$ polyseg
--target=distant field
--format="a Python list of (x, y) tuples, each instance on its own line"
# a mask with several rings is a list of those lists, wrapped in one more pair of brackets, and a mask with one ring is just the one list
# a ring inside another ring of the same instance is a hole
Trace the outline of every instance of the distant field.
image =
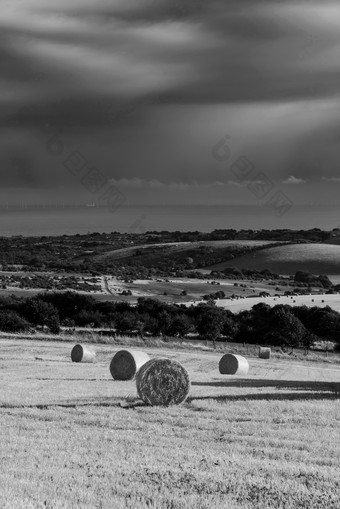
[(93, 345), (97, 351), (97, 362), (93, 364), (73, 364), (70, 359), (71, 344), (56, 342), (1, 339), (0, 435), (2, 467), (0, 473), (0, 507), (6, 509), (38, 508), (167, 509), (235, 509), (307, 509), (338, 509), (340, 474), (340, 366), (336, 364), (274, 359), (264, 360), (249, 356), (250, 369), (247, 377), (221, 376), (217, 367), (222, 353), (168, 349), (144, 348), (152, 357), (164, 356), (179, 360), (189, 371), (192, 383), (189, 399), (183, 405), (167, 409), (147, 407), (136, 399), (135, 382), (114, 382), (109, 372), (109, 362), (119, 346)]
[(340, 275), (340, 246), (328, 244), (298, 244), (294, 245), (284, 245), (256, 251), (234, 259), (234, 260), (208, 267), (212, 270), (222, 270), (227, 267), (231, 266), (259, 270), (268, 269), (283, 275), (288, 275), (293, 274), (298, 270), (306, 270), (316, 274), (325, 274)]
[[(131, 302), (136, 302), (139, 297), (157, 298), (164, 301), (171, 302), (185, 303), (187, 300), (200, 299), (204, 295), (222, 291), (228, 296), (234, 295), (243, 296), (249, 296), (260, 292), (261, 291), (266, 291), (272, 294), (277, 293), (275, 289), (277, 285), (273, 286), (265, 282), (245, 281), (236, 280), (234, 281), (218, 279), (205, 280), (185, 278), (180, 278), (141, 280), (136, 280), (132, 283), (126, 283), (119, 281), (115, 278), (108, 277), (108, 287), (112, 293), (110, 297), (115, 300), (122, 299), (120, 293), (122, 289), (132, 291), (132, 296), (123, 297), (124, 300)], [(292, 288), (288, 286), (280, 287), (282, 292)], [(245, 285), (245, 287), (239, 287), (240, 283)], [(180, 295), (185, 290), (186, 295)], [(214, 281), (220, 284), (211, 284)], [(237, 282), (238, 286), (233, 285)], [(104, 297), (107, 298), (107, 293)]]
[[(111, 276), (102, 276), (101, 279), (102, 292), (77, 292), (89, 295), (100, 301), (123, 301), (132, 303), (136, 303), (139, 297), (143, 297), (154, 298), (171, 303), (184, 303), (189, 300), (201, 299), (203, 295), (214, 293), (221, 290), (228, 296), (234, 295), (246, 297), (260, 292), (261, 291), (266, 291), (272, 294), (277, 293), (276, 286), (280, 288), (279, 292), (283, 292), (288, 289), (293, 289), (290, 286), (270, 285), (265, 281), (261, 282), (255, 281), (212, 279), (208, 280), (188, 278), (181, 278), (136, 280), (132, 283), (127, 283)], [(0, 297), (7, 297), (13, 294), (19, 297), (31, 297), (35, 295), (47, 291), (43, 288), (37, 289), (10, 287), (6, 289), (0, 289)], [(122, 295), (123, 290), (127, 291), (130, 290), (133, 295)], [(210, 284), (214, 281), (221, 284)], [(244, 284), (247, 287), (241, 287), (240, 284)], [(187, 295), (181, 295), (184, 290)], [(102, 282), (106, 279), (107, 285)], [(234, 286), (235, 282), (239, 286)]]
[(264, 303), (273, 306), (280, 304), (287, 304), (291, 306), (301, 306), (305, 305), (309, 307), (323, 307), (328, 306), (340, 313), (340, 294), (329, 294), (331, 295), (324, 294), (316, 295), (312, 295), (280, 296), (261, 297), (238, 299), (221, 299), (216, 301), (216, 306), (226, 308), (236, 313), (243, 310), (248, 310), (258, 303)]

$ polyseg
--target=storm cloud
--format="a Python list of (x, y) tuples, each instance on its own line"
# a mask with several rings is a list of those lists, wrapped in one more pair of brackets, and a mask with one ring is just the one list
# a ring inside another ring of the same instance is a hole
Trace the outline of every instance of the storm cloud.
[[(254, 198), (242, 185), (238, 186), (230, 170), (233, 160), (246, 155), (258, 170), (301, 203), (319, 194), (326, 202), (338, 183), (337, 177), (340, 161), (340, 67), (338, 61), (340, 46), (340, 6), (338, 2), (251, 0), (174, 1), (158, 0), (108, 1), (62, 0), (55, 5), (39, 0), (1, 2), (0, 35), (0, 106), (1, 110), (0, 179), (2, 186), (11, 189), (54, 189), (56, 193), (70, 187), (81, 195), (84, 190), (65, 168), (64, 161), (71, 152), (80, 151), (90, 166), (98, 167), (107, 180), (117, 182), (133, 203), (141, 199), (141, 189), (148, 203), (158, 202), (161, 197), (171, 203), (179, 200), (210, 203), (253, 202)], [(212, 158), (213, 147), (225, 135), (229, 137), (230, 159), (223, 165)], [(65, 152), (58, 158), (47, 149), (52, 136), (58, 137)]]

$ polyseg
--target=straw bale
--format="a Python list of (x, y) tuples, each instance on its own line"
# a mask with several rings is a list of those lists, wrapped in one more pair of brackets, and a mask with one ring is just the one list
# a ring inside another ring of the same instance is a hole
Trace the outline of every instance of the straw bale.
[(73, 348), (71, 352), (71, 358), (72, 362), (93, 363), (95, 360), (96, 354), (92, 349), (87, 346), (79, 344), (78, 344), (73, 347)]
[(124, 381), (133, 379), (138, 371), (144, 364), (150, 360), (150, 357), (144, 352), (136, 350), (119, 350), (114, 356), (111, 361), (110, 366), (110, 370), (112, 377), (116, 380), (120, 380)]
[(271, 348), (269, 347), (259, 347), (259, 358), (266, 359), (270, 359), (271, 355)]
[(220, 360), (219, 365), (219, 370), (221, 374), (240, 375), (247, 375), (249, 368), (249, 364), (246, 358), (242, 356), (233, 354), (224, 354)]
[(138, 395), (147, 405), (156, 406), (168, 406), (181, 403), (185, 400), (189, 393), (190, 387), (190, 379), (187, 370), (177, 361), (163, 358), (161, 359), (153, 359), (146, 363), (138, 372), (136, 378), (136, 383)]

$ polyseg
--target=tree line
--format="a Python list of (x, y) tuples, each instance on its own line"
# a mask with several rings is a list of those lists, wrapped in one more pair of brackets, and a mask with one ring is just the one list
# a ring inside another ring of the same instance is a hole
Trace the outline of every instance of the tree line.
[(26, 298), (12, 296), (0, 298), (0, 330), (10, 332), (20, 332), (34, 329), (38, 326), (46, 327), (52, 333), (60, 333), (60, 326), (73, 327), (91, 327), (112, 329), (112, 333), (122, 334), (137, 333), (142, 337), (148, 335), (183, 338), (190, 333), (198, 338), (214, 341), (227, 341), (286, 347), (304, 347), (308, 349), (318, 340), (334, 341), (340, 349), (340, 314), (329, 307), (290, 306), (281, 304), (271, 307), (264, 303), (258, 303), (249, 310), (233, 313), (227, 309), (217, 307), (213, 302), (201, 303), (196, 306), (189, 306), (164, 303), (153, 299), (141, 297), (135, 306), (125, 302), (98, 302), (93, 297), (69, 291), (67, 292), (49, 292)]

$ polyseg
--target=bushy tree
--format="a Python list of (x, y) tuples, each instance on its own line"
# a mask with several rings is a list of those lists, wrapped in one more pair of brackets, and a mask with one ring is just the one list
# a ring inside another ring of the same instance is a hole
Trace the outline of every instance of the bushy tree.
[(321, 275), (317, 276), (307, 271), (298, 271), (295, 273), (294, 280), (297, 282), (301, 282), (309, 285), (320, 286), (328, 289), (332, 287), (333, 285), (329, 278), (325, 275)]
[(89, 325), (93, 327), (101, 327), (104, 325), (105, 321), (105, 315), (104, 315), (98, 311), (92, 310), (81, 310), (78, 314), (74, 315), (73, 319), (76, 325), (81, 326), (87, 326)]
[(168, 334), (172, 336), (178, 336), (182, 338), (192, 330), (192, 323), (188, 316), (184, 314), (179, 314), (181, 315), (176, 315), (174, 316), (168, 329)]
[(294, 278), (295, 281), (298, 282), (306, 283), (311, 284), (314, 282), (315, 282), (316, 276), (311, 273), (308, 271), (302, 271), (298, 270), (300, 271), (296, 271)]
[(221, 335), (223, 329), (224, 321), (224, 310), (213, 305), (200, 305), (200, 312), (196, 319), (196, 329), (201, 338), (212, 341), (216, 347), (216, 341)]
[(35, 325), (45, 325), (49, 327), (50, 331), (54, 333), (58, 333), (60, 329), (59, 324), (59, 317), (58, 310), (50, 303), (45, 302), (41, 298), (37, 297), (33, 297), (26, 300), (23, 307), (23, 314), (27, 320), (31, 323)]
[(143, 321), (143, 329), (144, 331), (156, 336), (159, 334), (159, 322), (157, 318), (152, 317), (148, 314), (144, 314), (142, 319)]
[(239, 329), (239, 324), (236, 316), (229, 310), (225, 310), (224, 317), (222, 332), (223, 335), (231, 340), (234, 340), (237, 333)]
[(154, 317), (158, 317), (161, 312), (164, 311), (168, 311), (168, 305), (155, 299), (140, 297), (137, 302), (137, 309), (138, 313), (147, 313), (151, 316)]
[(122, 313), (117, 313), (115, 316), (115, 326), (118, 333), (125, 333), (129, 331), (133, 330), (138, 327), (137, 318), (137, 314), (129, 311), (126, 311)]
[(294, 316), (292, 312), (284, 306), (275, 306), (272, 311), (272, 326), (264, 338), (264, 342), (274, 345), (283, 346), (300, 346), (304, 344), (305, 338), (307, 332), (306, 329), (300, 320)]
[(165, 310), (163, 310), (158, 313), (157, 319), (154, 315), (154, 319), (157, 320), (158, 324), (156, 330), (154, 330), (155, 335), (162, 334), (166, 335), (170, 334), (170, 327), (172, 322), (172, 318), (169, 312)]
[(332, 283), (328, 277), (329, 276), (324, 275), (320, 275), (318, 278), (319, 281), (323, 287), (329, 289), (330, 287), (331, 289), (333, 285)]
[(56, 292), (46, 293), (39, 296), (40, 300), (53, 305), (57, 309), (59, 314), (60, 320), (64, 320), (66, 318), (72, 318), (82, 310), (92, 310), (96, 303), (95, 299), (91, 296), (81, 294), (74, 292), (68, 291), (66, 292)]
[(309, 309), (305, 306), (293, 308), (294, 315), (298, 317), (307, 329), (316, 336), (323, 339), (333, 341), (337, 341), (340, 335), (340, 314), (328, 306), (322, 307), (315, 306)]
[(236, 315), (237, 327), (235, 337), (235, 342), (245, 342), (253, 344), (260, 342), (263, 343), (264, 337), (270, 329), (271, 325), (270, 314), (270, 306), (264, 303), (259, 303), (250, 310), (246, 310), (242, 311)]
[(263, 343), (265, 337), (271, 330), (273, 326), (272, 309), (270, 306), (264, 303), (259, 303), (253, 307), (250, 316), (252, 334), (251, 335), (251, 343)]
[(0, 329), (1, 331), (17, 333), (15, 332), (22, 332), (29, 329), (32, 325), (30, 323), (17, 313), (15, 311), (7, 310), (0, 310)]

